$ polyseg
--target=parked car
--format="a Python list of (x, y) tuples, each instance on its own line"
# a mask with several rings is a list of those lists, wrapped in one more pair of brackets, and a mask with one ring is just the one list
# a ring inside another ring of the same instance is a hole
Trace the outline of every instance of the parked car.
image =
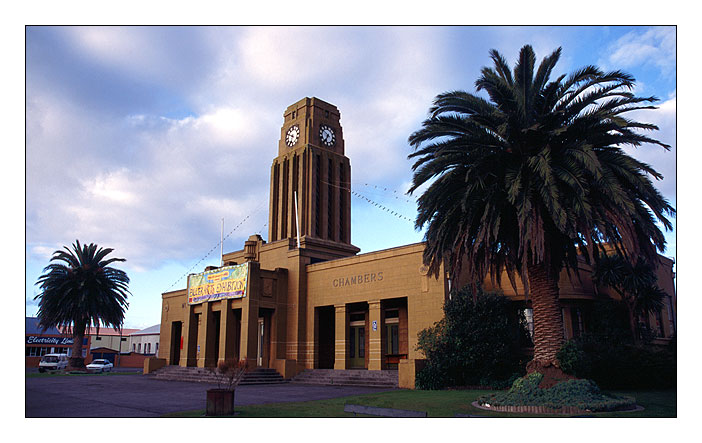
[(68, 359), (67, 354), (45, 354), (41, 359), (39, 363), (39, 372), (44, 372), (47, 370), (57, 370), (66, 369), (68, 365)]
[(96, 359), (86, 366), (86, 369), (90, 372), (101, 372), (112, 371), (113, 365), (109, 360), (103, 359)]

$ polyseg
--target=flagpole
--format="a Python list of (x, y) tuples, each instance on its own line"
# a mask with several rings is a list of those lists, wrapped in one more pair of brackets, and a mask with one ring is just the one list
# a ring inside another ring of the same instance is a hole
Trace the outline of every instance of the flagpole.
[(221, 220), (221, 231), (220, 250), (220, 267), (224, 266), (223, 265), (223, 241), (224, 221), (224, 216)]

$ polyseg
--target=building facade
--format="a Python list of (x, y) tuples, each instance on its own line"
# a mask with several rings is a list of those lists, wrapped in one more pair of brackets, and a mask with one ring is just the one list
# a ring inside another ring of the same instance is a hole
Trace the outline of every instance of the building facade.
[[(72, 348), (74, 340), (70, 334), (62, 332), (56, 328), (49, 328), (45, 330), (39, 326), (39, 320), (35, 317), (25, 317), (25, 368), (37, 367), (43, 355), (53, 353), (72, 355)], [(90, 336), (84, 337), (82, 356), (88, 358), (88, 351), (91, 343)]]
[(86, 333), (86, 335), (90, 337), (91, 347), (91, 353), (94, 349), (103, 348), (111, 350), (117, 353), (126, 353), (130, 352), (129, 345), (129, 335), (139, 330), (137, 329), (126, 329), (118, 330), (113, 328), (103, 327), (100, 328), (90, 327)]
[[(442, 269), (438, 278), (429, 276), (422, 260), (424, 245), (420, 243), (363, 254), (351, 242), (350, 160), (344, 154), (344, 141), (339, 112), (335, 106), (316, 98), (305, 98), (286, 108), (278, 146), (278, 155), (271, 165), (268, 242), (256, 234), (248, 238), (242, 250), (226, 253), (222, 257), (223, 266), (189, 276), (187, 288), (162, 294), (159, 356), (169, 365), (211, 367), (226, 359), (246, 360), (251, 366), (274, 368), (287, 379), (308, 368), (388, 370), (424, 358), (416, 349), (418, 333), (441, 319), (450, 284)], [(561, 299), (567, 338), (585, 330), (584, 307), (597, 294), (584, 264), (581, 282), (573, 283), (567, 278), (561, 280)], [(671, 298), (671, 314), (660, 315), (662, 339), (674, 334), (674, 322), (665, 322), (672, 317), (674, 302)], [(671, 263), (664, 262), (661, 272), (666, 291), (674, 297)], [(525, 309), (529, 308), (519, 287), (515, 290), (504, 288), (506, 294)]]
[(158, 355), (160, 332), (160, 325), (155, 325), (150, 327), (130, 333), (129, 338), (129, 348), (132, 353), (135, 353), (147, 355)]

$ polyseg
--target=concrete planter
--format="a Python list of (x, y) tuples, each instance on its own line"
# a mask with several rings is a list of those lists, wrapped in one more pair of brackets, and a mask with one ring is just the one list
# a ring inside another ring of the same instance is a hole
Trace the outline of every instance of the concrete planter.
[(207, 389), (207, 395), (206, 416), (215, 416), (234, 415), (234, 407), (235, 389)]

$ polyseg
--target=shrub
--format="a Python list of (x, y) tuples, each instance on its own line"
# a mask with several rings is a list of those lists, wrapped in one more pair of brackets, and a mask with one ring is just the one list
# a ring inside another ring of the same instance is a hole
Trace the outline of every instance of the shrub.
[(675, 339), (666, 347), (651, 345), (644, 340), (642, 346), (636, 346), (630, 331), (626, 310), (621, 302), (609, 299), (594, 300), (588, 320), (588, 333), (564, 344), (557, 356), (563, 370), (578, 377), (592, 379), (601, 387), (607, 389), (662, 389), (674, 387), (676, 383), (676, 352)]
[(676, 354), (669, 348), (660, 348), (653, 346), (638, 347), (631, 344), (608, 340), (603, 336), (587, 335), (565, 343), (557, 355), (562, 368), (564, 372), (585, 378), (590, 378), (603, 388), (610, 389), (662, 389), (671, 388), (676, 385)]
[(507, 381), (523, 374), (524, 361), (520, 353), (520, 339), (528, 334), (510, 300), (498, 293), (477, 292), (475, 302), (472, 294), (468, 287), (451, 295), (444, 305), (444, 318), (432, 327), (418, 333), (418, 349), (424, 353), (428, 360), (427, 366), (417, 374), (416, 385), (418, 389), (440, 389), (450, 386), (480, 385), (497, 387), (501, 386), (508, 387)]
[(487, 395), (480, 397), (478, 402), (495, 406), (541, 406), (556, 409), (566, 406), (576, 407), (584, 410), (599, 411), (605, 411), (634, 406), (636, 401), (631, 397), (607, 395), (602, 393), (593, 381), (584, 379), (567, 380), (559, 383), (548, 389), (538, 388), (543, 376), (537, 371), (515, 381), (510, 390)]
[(416, 375), (415, 384), (417, 388), (427, 390), (439, 390), (444, 388), (446, 383), (445, 376), (446, 370), (430, 360), (428, 364), (420, 371)]
[(559, 361), (561, 369), (566, 373), (580, 377), (588, 377), (591, 371), (588, 356), (583, 351), (578, 342), (574, 340), (569, 340), (563, 344), (557, 355), (557, 360)]

